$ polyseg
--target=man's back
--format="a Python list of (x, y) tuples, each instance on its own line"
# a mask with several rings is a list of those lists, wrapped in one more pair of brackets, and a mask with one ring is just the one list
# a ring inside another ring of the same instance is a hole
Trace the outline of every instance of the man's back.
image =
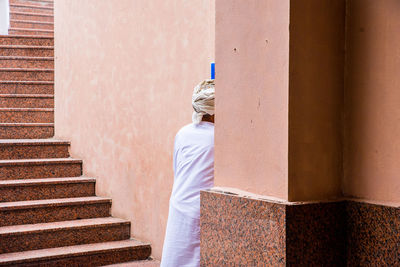
[(193, 218), (199, 218), (200, 198), (199, 192), (203, 189), (207, 189), (213, 187), (214, 169), (214, 123), (204, 121), (197, 124), (189, 124), (181, 129), (176, 136), (174, 150), (174, 184), (171, 199), (171, 204), (177, 209)]

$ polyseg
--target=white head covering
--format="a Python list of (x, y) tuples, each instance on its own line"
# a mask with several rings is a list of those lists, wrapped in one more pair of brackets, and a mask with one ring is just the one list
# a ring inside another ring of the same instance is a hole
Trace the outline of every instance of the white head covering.
[(192, 100), (192, 104), (194, 111), (192, 116), (192, 120), (194, 124), (199, 124), (204, 114), (214, 115), (214, 95), (215, 93), (214, 80), (208, 79), (199, 83), (194, 89)]

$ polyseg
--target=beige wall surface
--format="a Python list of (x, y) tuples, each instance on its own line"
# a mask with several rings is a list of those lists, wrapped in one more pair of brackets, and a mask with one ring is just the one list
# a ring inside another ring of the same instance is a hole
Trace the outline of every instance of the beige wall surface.
[(249, 1), (233, 0), (216, 0), (216, 7), (216, 105), (215, 154), (215, 182), (217, 186), (225, 186), (232, 187), (258, 194), (287, 199), (288, 193), (287, 181), (288, 173), (288, 72), (289, 46), (289, 0), (253, 0)]
[(55, 5), (55, 48), (56, 64), (55, 115), (56, 137), (72, 141), (71, 156), (84, 159), (84, 175), (97, 177), (97, 195), (113, 198), (112, 214), (132, 221), (132, 235), (142, 240), (152, 242), (153, 256), (160, 258), (167, 217), (169, 198), (173, 183), (172, 160), (173, 139), (178, 129), (191, 121), (191, 96), (193, 87), (202, 79), (209, 78), (209, 64), (214, 58), (214, 0), (155, 0), (151, 1), (143, 0), (134, 1), (128, 0), (109, 1), (103, 0), (56, 0)]
[(345, 195), (373, 200), (400, 202), (400, 181), (399, 177), (400, 169), (400, 48), (400, 1), (396, 0), (377, 1), (373, 0), (349, 0), (347, 8), (346, 56), (345, 129), (344, 174), (343, 189)]
[(290, 48), (289, 109), (289, 201), (334, 199), (341, 196), (342, 158), (342, 121), (343, 97), (344, 39), (345, 7), (345, 0), (326, 1), (316, 0), (291, 0), (290, 5)]

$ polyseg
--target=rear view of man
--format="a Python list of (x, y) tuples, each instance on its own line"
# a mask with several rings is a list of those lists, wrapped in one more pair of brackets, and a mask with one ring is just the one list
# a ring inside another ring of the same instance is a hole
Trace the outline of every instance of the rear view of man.
[(214, 80), (205, 80), (196, 86), (193, 93), (192, 104), (194, 110), (192, 118), (193, 123), (185, 126), (178, 132), (175, 138), (173, 162), (174, 172), (174, 183), (170, 200), (169, 213), (161, 263), (161, 267), (179, 267), (200, 266), (200, 190), (207, 189), (213, 187), (214, 177), (214, 95), (215, 91), (214, 84)]

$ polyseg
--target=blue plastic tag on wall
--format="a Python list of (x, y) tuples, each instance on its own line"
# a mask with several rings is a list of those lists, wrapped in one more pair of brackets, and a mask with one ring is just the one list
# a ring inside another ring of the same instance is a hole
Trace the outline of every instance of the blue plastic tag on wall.
[(215, 79), (215, 64), (213, 61), (211, 64), (211, 79)]

